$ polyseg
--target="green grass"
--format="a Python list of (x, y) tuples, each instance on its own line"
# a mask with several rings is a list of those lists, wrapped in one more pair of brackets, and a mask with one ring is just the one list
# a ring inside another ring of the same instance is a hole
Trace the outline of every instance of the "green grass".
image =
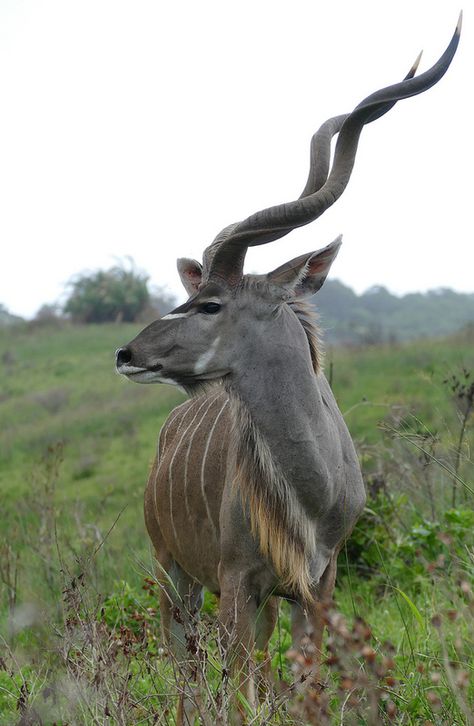
[(457, 427), (457, 413), (448, 396), (443, 381), (452, 371), (457, 371), (463, 366), (472, 370), (474, 357), (473, 340), (460, 338), (419, 341), (404, 345), (373, 347), (352, 349), (338, 348), (327, 352), (326, 363), (333, 361), (333, 389), (352, 435), (358, 441), (376, 442), (381, 437), (376, 426), (393, 412), (406, 412), (417, 416), (426, 426), (440, 429), (443, 435), (450, 436)]
[[(153, 459), (159, 430), (171, 408), (183, 400), (183, 396), (171, 387), (151, 388), (131, 385), (114, 373), (114, 350), (136, 334), (137, 326), (121, 325), (2, 331), (0, 341), (0, 358), (3, 362), (0, 389), (0, 418), (5, 422), (0, 441), (0, 483), (3, 501), (1, 531), (24, 525), (28, 520), (28, 502), (43, 497), (45, 455), (60, 442), (62, 461), (54, 495), (54, 507), (65, 515), (67, 526), (78, 516), (91, 537), (106, 533), (119, 513), (125, 508), (110, 540), (110, 548), (118, 553), (114, 577), (124, 568), (128, 577), (132, 571), (134, 558), (144, 556), (149, 549), (142, 514), (143, 493), (149, 467)], [(24, 579), (31, 581), (30, 575), (24, 572)], [(21, 523), (15, 524), (20, 510)], [(30, 511), (32, 522), (38, 519)]]
[[(142, 513), (143, 491), (161, 425), (172, 408), (184, 399), (172, 386), (134, 386), (114, 374), (114, 350), (135, 336), (139, 325), (98, 326), (0, 330), (0, 493), (0, 635), (12, 649), (0, 664), (0, 724), (15, 723), (24, 703), (40, 705), (53, 673), (77, 672), (58, 655), (58, 643), (74, 640), (67, 626), (68, 612), (84, 625), (102, 623), (106, 631), (97, 642), (115, 653), (107, 689), (118, 694), (120, 678), (129, 678), (131, 693), (142, 710), (134, 723), (152, 723), (150, 711), (170, 712), (161, 723), (173, 723), (174, 698), (162, 695), (173, 691), (173, 676), (160, 653), (161, 641), (153, 587), (143, 591), (144, 577), (152, 571), (152, 559)], [(462, 684), (461, 674), (474, 672), (474, 605), (469, 591), (474, 573), (474, 543), (471, 494), (460, 487), (454, 515), (448, 515), (463, 403), (444, 381), (453, 373), (462, 377), (461, 368), (474, 372), (474, 341), (461, 337), (380, 348), (336, 349), (327, 353), (326, 368), (332, 363), (333, 389), (360, 453), (370, 494), (368, 509), (347, 547), (347, 562), (342, 554), (336, 601), (347, 621), (349, 636), (331, 630), (331, 637), (348, 659), (329, 670), (328, 723), (338, 723), (346, 694), (339, 685), (356, 662), (374, 689), (380, 686), (375, 666), (361, 654), (352, 618), (358, 614), (371, 624), (370, 642), (380, 662), (389, 662), (386, 640), (393, 644), (395, 686), (389, 690), (401, 723), (468, 723), (463, 703), (473, 703), (473, 686)], [(280, 628), (273, 636), (274, 670), (281, 665), (288, 680), (294, 673), (284, 655), (289, 645), (288, 614), (283, 607)], [(468, 486), (473, 487), (471, 449), (473, 444), (472, 417), (468, 421), (458, 475)], [(94, 682), (98, 667), (93, 657), (80, 662), (83, 682)], [(84, 705), (83, 723), (101, 722), (103, 711), (92, 716)], [(272, 723), (302, 723), (285, 711), (286, 717), (274, 715)], [(365, 723), (366, 705), (346, 723)], [(13, 610), (24, 619), (16, 629), (11, 617)], [(208, 597), (205, 610), (212, 615), (216, 604)], [(218, 693), (222, 679), (215, 677), (211, 687)], [(371, 700), (362, 694), (360, 704)], [(390, 710), (385, 700), (379, 707)]]

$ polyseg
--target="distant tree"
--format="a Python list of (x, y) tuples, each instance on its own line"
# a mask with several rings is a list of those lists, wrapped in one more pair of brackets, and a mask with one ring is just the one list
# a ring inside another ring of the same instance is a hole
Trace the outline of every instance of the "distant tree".
[(399, 307), (399, 298), (393, 295), (383, 286), (372, 286), (360, 296), (359, 300), (361, 305), (370, 312), (379, 315), (389, 315)]
[(0, 302), (0, 327), (16, 325), (25, 321), (19, 316), (14, 315), (10, 313), (6, 307)]
[(150, 302), (150, 295), (147, 284), (149, 276), (136, 270), (132, 262), (129, 270), (122, 265), (117, 265), (105, 271), (99, 271), (83, 274), (70, 281), (71, 292), (64, 306), (64, 312), (72, 317), (72, 321), (86, 323), (118, 322), (122, 321), (127, 322), (135, 321)]
[(324, 285), (317, 294), (312, 297), (312, 300), (317, 309), (321, 311), (325, 316), (328, 312), (331, 320), (341, 320), (347, 318), (347, 310), (353, 310), (354, 306), (358, 304), (359, 299), (355, 292), (350, 288), (337, 280), (327, 280)]
[(57, 325), (64, 322), (60, 305), (56, 303), (47, 304), (43, 304), (38, 310), (32, 322), (35, 325)]

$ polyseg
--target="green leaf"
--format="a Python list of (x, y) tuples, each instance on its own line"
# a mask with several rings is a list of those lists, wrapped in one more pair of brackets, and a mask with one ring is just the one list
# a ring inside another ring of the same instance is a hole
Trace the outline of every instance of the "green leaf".
[(413, 602), (404, 591), (397, 587), (393, 587), (403, 598), (409, 606), (413, 614), (421, 627), (424, 627), (424, 620), (419, 610)]

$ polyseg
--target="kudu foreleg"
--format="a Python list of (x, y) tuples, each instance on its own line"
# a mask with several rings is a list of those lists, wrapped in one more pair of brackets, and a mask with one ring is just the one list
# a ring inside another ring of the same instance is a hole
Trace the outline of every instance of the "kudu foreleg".
[(165, 573), (159, 573), (159, 579), (161, 587), (160, 594), (160, 612), (164, 639), (176, 657), (187, 660), (194, 647), (192, 642), (196, 635), (196, 623), (203, 600), (203, 588), (180, 567), (178, 563), (173, 560)]
[(271, 595), (258, 609), (256, 621), (255, 644), (257, 649), (263, 652), (263, 660), (256, 674), (257, 678), (257, 687), (259, 698), (264, 699), (269, 691), (274, 685), (274, 680), (271, 667), (271, 655), (269, 651), (269, 642), (278, 620), (278, 612), (279, 598)]
[(205, 712), (201, 706), (200, 689), (201, 670), (200, 657), (200, 647), (198, 635), (197, 622), (203, 599), (203, 588), (180, 567), (178, 563), (162, 551), (158, 557), (158, 579), (160, 583), (160, 612), (163, 635), (176, 668), (177, 682), (180, 690), (177, 709), (176, 722), (177, 726), (187, 726), (194, 723), (196, 717), (204, 724)]
[(337, 551), (331, 559), (318, 584), (314, 590), (314, 601), (303, 606), (294, 602), (291, 609), (293, 657), (297, 660), (302, 656), (301, 661), (308, 663), (308, 668), (303, 669), (309, 677), (305, 683), (314, 689), (319, 689), (321, 674), (320, 670), (323, 650), (323, 639), (328, 608), (331, 602), (335, 585), (337, 566)]
[(241, 702), (247, 703), (253, 712), (256, 707), (256, 698), (253, 651), (255, 642), (257, 608), (257, 601), (246, 584), (244, 578), (228, 574), (221, 579), (221, 591), (219, 616), (220, 638), (225, 663), (230, 675), (235, 679), (237, 688), (243, 697), (237, 704), (243, 721), (247, 712)]

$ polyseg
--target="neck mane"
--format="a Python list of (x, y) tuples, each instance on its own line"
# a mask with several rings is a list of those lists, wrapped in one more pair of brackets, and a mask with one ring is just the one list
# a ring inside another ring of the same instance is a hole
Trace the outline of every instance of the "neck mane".
[(305, 332), (310, 350), (311, 359), (314, 371), (317, 375), (321, 371), (323, 366), (324, 354), (321, 337), (321, 332), (318, 325), (318, 316), (313, 306), (305, 300), (292, 300), (287, 303), (296, 315)]

